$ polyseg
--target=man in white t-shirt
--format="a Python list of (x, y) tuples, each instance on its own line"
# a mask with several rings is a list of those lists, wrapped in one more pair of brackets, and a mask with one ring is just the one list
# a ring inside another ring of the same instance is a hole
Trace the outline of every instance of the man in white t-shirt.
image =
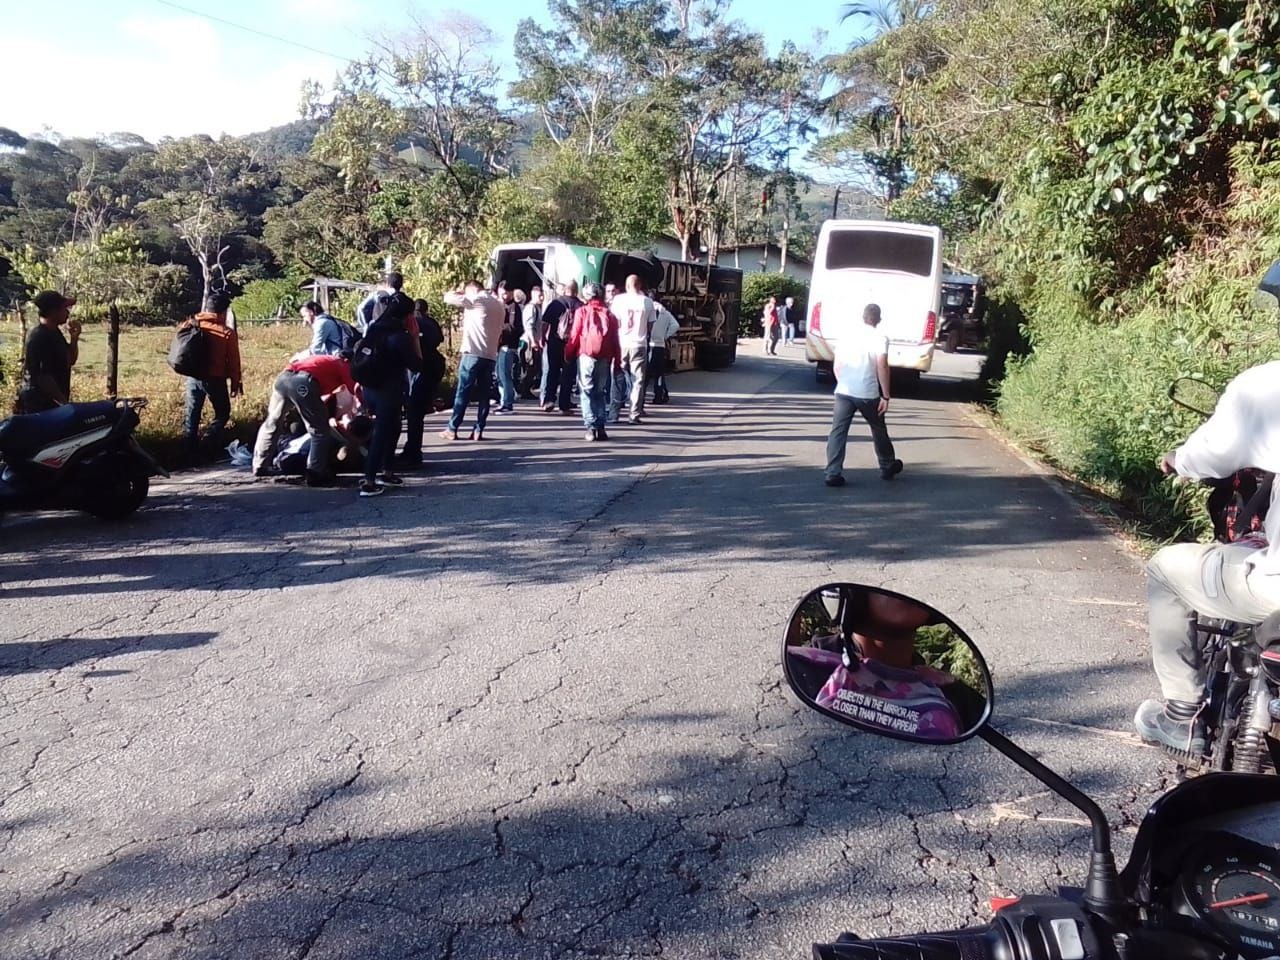
[(644, 412), (645, 385), (650, 329), (656, 321), (656, 313), (653, 301), (645, 292), (643, 283), (637, 274), (626, 277), (626, 292), (614, 296), (608, 304), (610, 313), (617, 319), (622, 353), (621, 366), (615, 373), (608, 422), (615, 422), (619, 419), (622, 406), (629, 394), (630, 400), (629, 423), (638, 424)]
[(863, 325), (856, 325), (836, 343), (833, 367), (837, 380), (833, 418), (827, 444), (826, 486), (837, 487), (844, 485), (843, 467), (849, 429), (855, 412), (861, 413), (871, 430), (882, 479), (890, 480), (903, 470), (903, 462), (897, 459), (884, 419), (890, 397), (890, 377), (887, 357), (888, 338), (876, 330), (881, 320), (881, 308), (874, 303), (864, 308)]

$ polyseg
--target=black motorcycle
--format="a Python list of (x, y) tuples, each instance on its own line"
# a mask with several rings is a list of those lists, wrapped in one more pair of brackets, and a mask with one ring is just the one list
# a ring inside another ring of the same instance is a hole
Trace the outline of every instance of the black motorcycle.
[(995, 916), (985, 927), (864, 941), (850, 932), (813, 947), (814, 960), (1182, 960), (1256, 960), (1280, 954), (1280, 778), (1218, 773), (1184, 782), (1156, 801), (1140, 825), (1126, 869), (1117, 871), (1109, 822), (1094, 801), (991, 726), (992, 682), (986, 663), (973, 641), (947, 616), (910, 597), (863, 585), (836, 582), (814, 590), (798, 604), (784, 635), (782, 656), (786, 678), (800, 700), (823, 715), (860, 730), (911, 743), (955, 744), (978, 736), (1088, 816), (1093, 850), (1083, 888), (1059, 888), (1057, 896), (1028, 896), (992, 904)]
[(133, 435), (146, 399), (134, 399), (66, 404), (41, 413), (16, 415), (0, 423), (0, 515), (14, 510), (78, 509), (107, 520), (121, 519), (135, 512), (147, 498), (151, 476), (169, 476), (162, 466), (139, 445)]

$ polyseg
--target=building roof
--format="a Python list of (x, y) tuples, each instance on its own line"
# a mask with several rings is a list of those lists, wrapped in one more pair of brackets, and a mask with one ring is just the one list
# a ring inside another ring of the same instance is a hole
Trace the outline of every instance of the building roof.
[[(770, 255), (775, 255), (781, 257), (781, 246), (774, 242), (770, 241), (764, 243), (758, 242), (733, 245), (726, 245), (719, 248), (720, 255), (736, 253), (742, 254), (751, 251), (766, 251)], [(813, 266), (810, 258), (800, 255), (792, 248), (788, 248), (787, 255), (788, 261)]]
[(372, 283), (358, 282), (332, 278), (316, 277), (304, 281), (299, 284), (300, 289), (319, 287), (330, 289), (351, 289), (368, 291), (375, 289), (376, 284)]

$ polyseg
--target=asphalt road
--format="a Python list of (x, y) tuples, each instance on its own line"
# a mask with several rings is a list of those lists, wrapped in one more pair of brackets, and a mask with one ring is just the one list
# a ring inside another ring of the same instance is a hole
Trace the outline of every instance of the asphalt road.
[(997, 681), (997, 725), (1099, 798), (1118, 830), (1121, 851), (1168, 768), (1128, 733), (1133, 704), (1156, 691), (1145, 662), (1141, 565), (1119, 543), (967, 415), (964, 401), (977, 358), (939, 356), (939, 375), (893, 405), (889, 423), (907, 470), (891, 484), (879, 480), (865, 428), (854, 427), (845, 489), (820, 482), (830, 401), (798, 354), (766, 360), (748, 343), (732, 371), (673, 377), (673, 402), (605, 444), (585, 444), (579, 423), (530, 409), (492, 423), (486, 442), (434, 446), (428, 469), (382, 499), (256, 482), (230, 469), (161, 483), (134, 522), (113, 528), (73, 514), (5, 519), (0, 544), (0, 956), (16, 958), (552, 958), (654, 956), (743, 960), (808, 956), (809, 943), (850, 929), (865, 935), (899, 934), (983, 920), (989, 895), (1038, 892), (1083, 879), (1088, 845), (1082, 817), (978, 741), (951, 748), (913, 747), (852, 732), (799, 707), (780, 678), (780, 633), (796, 599), (817, 583), (846, 578), (907, 591), (948, 612), (982, 645)]

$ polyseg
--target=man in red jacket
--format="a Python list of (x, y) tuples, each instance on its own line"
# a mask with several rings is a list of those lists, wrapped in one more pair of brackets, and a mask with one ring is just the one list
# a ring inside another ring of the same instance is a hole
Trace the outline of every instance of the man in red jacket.
[(621, 353), (617, 320), (604, 304), (604, 292), (598, 283), (587, 283), (583, 291), (588, 301), (576, 310), (565, 348), (566, 361), (576, 356), (582, 397), (581, 408), (588, 442), (608, 439), (605, 426), (613, 372), (621, 367)]
[(348, 361), (339, 356), (315, 355), (292, 361), (277, 378), (268, 407), (268, 414), (258, 433), (253, 456), (254, 476), (266, 476), (282, 430), (285, 413), (291, 408), (296, 410), (311, 438), (305, 480), (308, 486), (331, 486), (335, 483), (329, 467), (330, 427), (330, 412), (327, 401), (343, 389), (355, 394), (355, 386)]

